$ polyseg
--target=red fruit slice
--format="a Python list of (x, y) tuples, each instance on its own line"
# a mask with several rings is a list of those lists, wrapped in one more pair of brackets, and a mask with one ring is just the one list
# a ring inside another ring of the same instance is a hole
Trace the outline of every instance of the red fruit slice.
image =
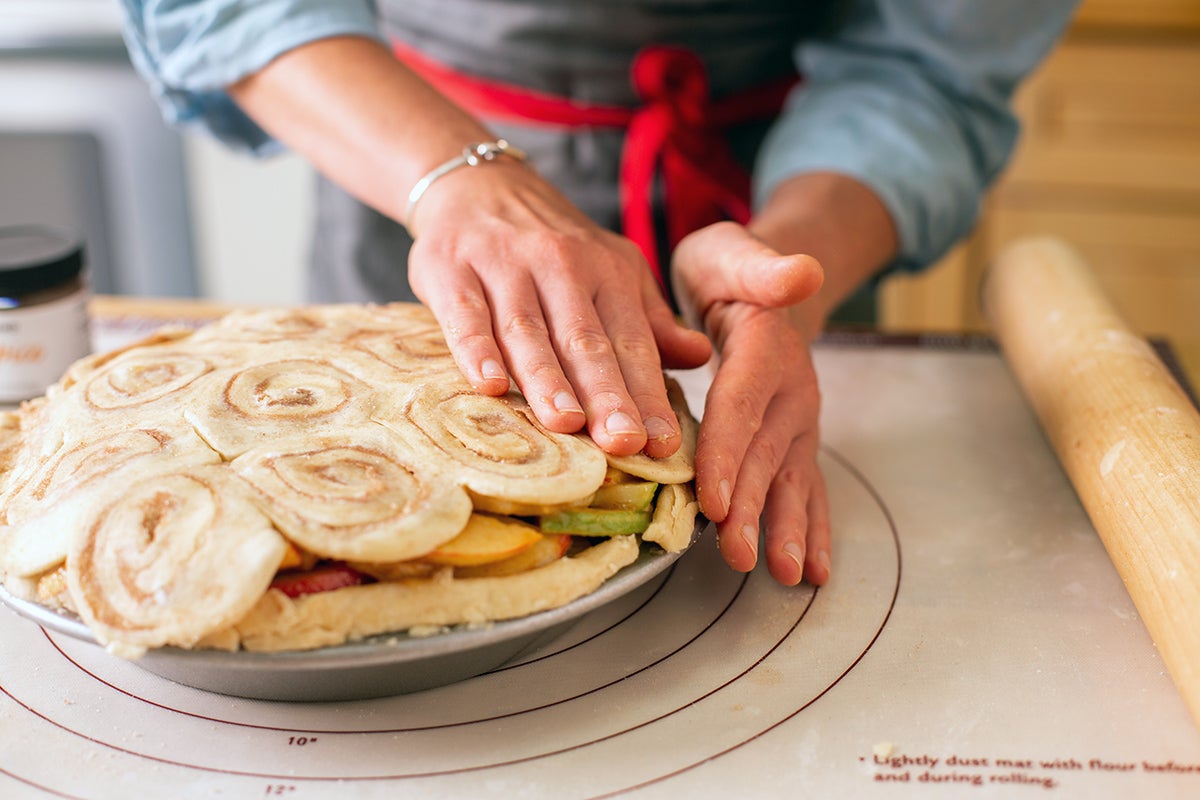
[(289, 597), (294, 598), (304, 595), (339, 589), (364, 583), (367, 578), (364, 574), (344, 564), (326, 564), (307, 571), (286, 572), (278, 574), (272, 582), (270, 587), (280, 591)]

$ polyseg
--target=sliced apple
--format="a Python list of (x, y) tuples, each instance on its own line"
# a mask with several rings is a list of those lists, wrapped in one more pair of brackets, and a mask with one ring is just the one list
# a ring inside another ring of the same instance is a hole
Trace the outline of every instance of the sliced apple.
[(606, 471), (602, 486), (605, 486), (641, 480), (630, 474), (609, 465)]
[(435, 564), (422, 559), (413, 559), (404, 561), (383, 563), (361, 562), (348, 562), (349, 566), (380, 581), (401, 581), (405, 580), (429, 578), (440, 570), (448, 569), (445, 565)]
[(64, 564), (45, 573), (37, 580), (36, 589), (38, 601), (47, 604), (67, 590), (66, 566)]
[(481, 495), (469, 491), (475, 510), (494, 514), (518, 517), (534, 517), (576, 507), (585, 507), (592, 504), (592, 495), (588, 495), (568, 503), (546, 504), (529, 503)]
[(302, 550), (289, 540), (285, 540), (285, 549), (277, 570), (281, 571), (288, 570), (308, 570), (314, 568), (318, 561), (318, 557), (306, 551)]
[(300, 568), (304, 562), (298, 549), (289, 541), (285, 541), (285, 549), (277, 570), (283, 570)]
[(635, 534), (645, 531), (651, 520), (651, 512), (647, 510), (629, 510), (588, 508), (564, 511), (539, 517), (539, 528), (544, 533), (572, 533), (584, 536), (609, 536)]
[(455, 578), (499, 577), (521, 573), (547, 565), (563, 557), (570, 548), (572, 536), (564, 534), (545, 534), (530, 547), (514, 556), (494, 562), (473, 566), (455, 568)]
[(463, 530), (454, 538), (425, 555), (422, 559), (433, 563), (454, 566), (472, 566), (497, 561), (511, 557), (534, 545), (543, 536), (537, 528), (521, 521), (474, 513)]
[(654, 482), (639, 481), (615, 483), (602, 486), (596, 493), (591, 502), (586, 504), (592, 508), (642, 511), (651, 508), (659, 484)]

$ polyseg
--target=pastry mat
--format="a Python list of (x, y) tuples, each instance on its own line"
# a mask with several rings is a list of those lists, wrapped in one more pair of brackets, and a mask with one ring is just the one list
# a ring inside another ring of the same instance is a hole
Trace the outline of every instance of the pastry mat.
[[(720, 563), (711, 531), (663, 577), (584, 617), (559, 638), (490, 673), (461, 683), (410, 695), (348, 703), (292, 704), (237, 699), (181, 687), (0, 609), (0, 797), (7, 798), (431, 798), (705, 798), (797, 796), (1187, 798), (1200, 796), (1200, 737), (1109, 559), (1001, 359), (986, 341), (949, 338), (897, 340), (842, 335), (817, 345), (816, 357), (824, 393), (822, 454), (835, 524), (834, 574), (826, 588), (780, 588), (761, 570), (740, 576)], [(101, 347), (126, 339), (138, 325), (127, 318), (97, 325)], [(702, 404), (705, 375), (682, 375), (695, 407)]]

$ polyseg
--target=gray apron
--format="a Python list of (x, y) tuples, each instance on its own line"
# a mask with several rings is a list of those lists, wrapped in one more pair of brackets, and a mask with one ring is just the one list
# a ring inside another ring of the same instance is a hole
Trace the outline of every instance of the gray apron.
[[(419, 50), (457, 71), (588, 103), (634, 107), (640, 104), (628, 75), (635, 54), (649, 43), (688, 47), (705, 62), (713, 98), (757, 86), (793, 71), (792, 50), (798, 41), (836, 23), (844, 3), (806, 0), (434, 0), (378, 0), (380, 19), (385, 36)], [(308, 291), (313, 302), (362, 302), (415, 299), (408, 284), (406, 264), (411, 241), (403, 226), (355, 200), (330, 182), (319, 177)], [(619, 230), (618, 172), (624, 132), (610, 129), (563, 130), (486, 121), (495, 132), (526, 150), (537, 169), (598, 225)], [(751, 123), (728, 130), (729, 141), (742, 164), (750, 165), (769, 123)]]

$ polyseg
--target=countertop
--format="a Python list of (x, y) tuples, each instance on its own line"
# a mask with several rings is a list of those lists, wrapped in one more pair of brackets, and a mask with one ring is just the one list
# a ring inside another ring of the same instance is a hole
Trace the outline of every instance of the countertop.
[[(664, 576), (586, 616), (558, 638), (483, 676), (433, 690), (374, 700), (332, 703), (275, 703), (222, 696), (176, 685), (78, 640), (52, 633), (0, 609), (0, 797), (89, 797), (291, 797), (703, 798), (805, 796), (905, 798), (990, 797), (1188, 798), (1200, 795), (1200, 736), (1110, 561), (999, 353), (982, 337), (892, 337), (846, 334), (827, 337), (814, 350), (823, 389), (822, 461), (829, 487), (835, 535), (833, 575), (827, 587), (782, 588), (760, 569), (742, 576), (721, 564), (710, 531)], [(157, 305), (152, 313), (101, 298), (95, 308), (105, 344), (116, 344), (168, 318), (194, 319), (194, 305)], [(695, 410), (702, 410), (706, 373), (680, 374)]]

